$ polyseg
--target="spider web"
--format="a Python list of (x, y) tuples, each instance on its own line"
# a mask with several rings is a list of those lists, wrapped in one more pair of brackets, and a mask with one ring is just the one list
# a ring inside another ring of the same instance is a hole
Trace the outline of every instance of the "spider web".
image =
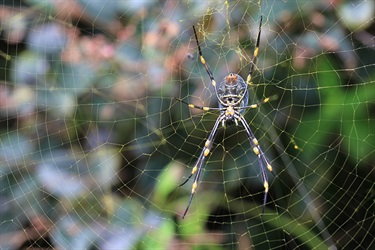
[[(0, 196), (1, 202), (0, 249), (48, 248), (65, 249), (188, 249), (192, 248), (223, 249), (374, 249), (375, 76), (374, 5), (372, 1), (175, 1), (44, 1), (30, 0), (21, 2), (3, 1), (0, 13), (1, 40), (0, 51), (1, 75), (0, 94)], [(185, 219), (181, 218), (190, 197), (192, 181), (178, 187), (189, 175), (219, 114), (215, 111), (191, 109), (173, 98), (177, 97), (200, 106), (217, 107), (216, 94), (200, 61), (191, 25), (196, 25), (203, 54), (218, 83), (230, 72), (239, 73), (244, 79), (248, 74), (261, 14), (263, 19), (259, 56), (250, 91), (250, 103), (258, 103), (268, 97), (272, 100), (256, 109), (248, 109), (244, 115), (274, 171), (274, 175), (268, 174), (270, 186), (266, 207), (262, 215), (264, 189), (257, 159), (241, 126), (220, 127), (204, 168), (194, 199)]]

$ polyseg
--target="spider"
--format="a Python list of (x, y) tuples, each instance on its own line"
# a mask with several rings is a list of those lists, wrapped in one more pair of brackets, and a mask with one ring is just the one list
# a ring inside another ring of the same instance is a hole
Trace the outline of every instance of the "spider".
[(253, 109), (258, 108), (261, 104), (266, 103), (270, 100), (270, 98), (266, 98), (260, 103), (248, 105), (248, 101), (249, 97), (248, 92), (248, 86), (253, 86), (252, 77), (258, 55), (262, 23), (262, 15), (260, 18), (259, 28), (256, 45), (250, 65), (249, 73), (245, 82), (243, 78), (239, 75), (234, 73), (230, 73), (217, 85), (211, 70), (203, 56), (194, 25), (193, 29), (198, 49), (200, 60), (204, 67), (210, 79), (215, 91), (218, 101), (218, 108), (204, 107), (188, 103), (179, 98), (175, 98), (179, 101), (185, 104), (190, 108), (196, 108), (204, 111), (215, 110), (220, 111), (220, 114), (215, 123), (204, 145), (204, 147), (189, 176), (179, 187), (187, 183), (192, 176), (196, 173), (194, 180), (189, 201), (182, 218), (186, 216), (197, 188), (199, 179), (201, 175), (204, 160), (209, 154), (218, 129), (221, 123), (223, 127), (234, 124), (237, 125), (241, 124), (244, 128), (253, 150), (258, 159), (263, 184), (265, 191), (262, 212), (263, 214), (267, 198), (267, 194), (269, 189), (268, 178), (265, 167), (272, 173), (272, 168), (259, 145), (258, 141), (255, 137), (247, 122), (242, 114), (247, 109)]

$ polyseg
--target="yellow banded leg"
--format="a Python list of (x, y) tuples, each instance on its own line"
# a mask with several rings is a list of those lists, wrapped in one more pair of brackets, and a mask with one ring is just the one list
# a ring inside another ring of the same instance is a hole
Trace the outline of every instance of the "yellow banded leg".
[(218, 128), (221, 122), (225, 119), (225, 115), (221, 115), (216, 121), (214, 126), (208, 138), (205, 143), (204, 147), (190, 175), (186, 181), (179, 186), (181, 186), (185, 184), (190, 178), (191, 176), (195, 174), (195, 176), (191, 191), (190, 198), (188, 204), (182, 217), (183, 218), (184, 218), (188, 211), (192, 201), (195, 193), (197, 189), (201, 173), (202, 173), (203, 164), (205, 159), (209, 154), (212, 146), (212, 143), (215, 137)]
[(249, 73), (247, 77), (246, 83), (251, 86), (255, 85), (250, 81), (252, 80), (252, 76), (256, 63), (259, 52), (259, 48), (260, 40), (261, 30), (263, 17), (261, 16), (259, 25), (259, 29), (257, 39), (256, 44), (253, 55), (250, 65)]

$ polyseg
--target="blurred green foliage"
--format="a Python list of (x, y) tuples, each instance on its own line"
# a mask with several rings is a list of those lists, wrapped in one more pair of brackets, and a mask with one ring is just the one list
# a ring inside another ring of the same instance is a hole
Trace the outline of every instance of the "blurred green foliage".
[[(52, 1), (29, 0), (20, 2), (4, 1), (0, 13), (1, 38), (0, 43), (1, 68), (0, 103), (0, 196), (1, 202), (0, 249), (21, 249), (29, 247), (71, 249), (171, 249), (175, 248), (218, 249), (278, 249), (325, 249), (332, 247), (350, 249), (375, 247), (374, 236), (375, 81), (374, 4), (370, 1), (236, 1), (220, 2), (202, 1)], [(203, 114), (174, 101), (172, 97), (180, 97), (200, 105), (217, 105), (205, 71), (199, 62), (191, 28), (192, 24), (197, 25), (204, 54), (218, 82), (230, 69), (246, 76), (260, 14), (265, 17), (257, 72), (254, 82), (259, 84), (251, 93), (251, 103), (269, 96), (278, 96), (275, 100), (245, 115), (275, 171), (275, 176), (271, 176), (270, 196), (265, 213), (261, 215), (263, 190), (256, 159), (242, 131), (232, 127), (219, 131), (196, 196), (185, 220), (180, 217), (188, 202), (190, 187), (177, 188), (194, 163), (217, 116), (214, 112)]]

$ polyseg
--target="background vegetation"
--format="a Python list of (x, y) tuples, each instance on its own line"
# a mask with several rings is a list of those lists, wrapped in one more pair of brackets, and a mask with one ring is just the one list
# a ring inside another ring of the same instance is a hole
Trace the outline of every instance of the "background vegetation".
[[(46, 248), (71, 249), (188, 249), (192, 248), (203, 249), (324, 249), (332, 246), (341, 249), (362, 249), (374, 247), (375, 78), (374, 5), (372, 1), (260, 1), (197, 2), (193, 1), (3, 1), (0, 11), (1, 38), (0, 43), (0, 198), (0, 249)], [(275, 97), (273, 101), (245, 115), (275, 171), (275, 176), (270, 176), (270, 194), (264, 215), (260, 216), (263, 197), (263, 189), (256, 161), (241, 128), (220, 129), (196, 196), (186, 218), (180, 217), (186, 207), (190, 193), (190, 183), (182, 188), (176, 188), (189, 173), (217, 116), (215, 112), (203, 114), (174, 101), (172, 97), (180, 97), (200, 105), (217, 105), (205, 71), (197, 59), (197, 52), (191, 26), (197, 25), (204, 55), (218, 81), (232, 69), (246, 77), (261, 14), (264, 16), (259, 62), (250, 99), (254, 103), (268, 96)]]

